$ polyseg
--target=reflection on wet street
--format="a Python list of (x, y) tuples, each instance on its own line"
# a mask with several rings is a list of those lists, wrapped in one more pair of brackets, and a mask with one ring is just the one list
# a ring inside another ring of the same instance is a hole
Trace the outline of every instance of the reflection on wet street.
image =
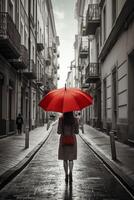
[(79, 200), (83, 199), (96, 200), (130, 200), (132, 199), (127, 193), (124, 189), (117, 181), (108, 171), (104, 166), (102, 162), (98, 159), (81, 139), (78, 135), (78, 160), (74, 162), (73, 179), (72, 184), (66, 184), (64, 178), (64, 174), (63, 165), (62, 161), (57, 161), (58, 147), (58, 139), (59, 137), (56, 133), (56, 127), (55, 125), (54, 130), (49, 139), (39, 152), (21, 174), (19, 175), (9, 184), (0, 192), (0, 200), (47, 200), (45, 199), (57, 200), (63, 199), (64, 200), (72, 200), (70, 199)]

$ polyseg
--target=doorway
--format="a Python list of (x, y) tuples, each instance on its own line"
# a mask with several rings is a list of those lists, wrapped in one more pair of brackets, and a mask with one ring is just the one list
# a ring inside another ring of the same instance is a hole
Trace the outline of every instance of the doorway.
[(106, 125), (107, 115), (107, 90), (106, 81), (106, 77), (103, 81), (103, 128), (106, 129)]
[(117, 75), (116, 66), (112, 71), (112, 129), (115, 130), (117, 129)]

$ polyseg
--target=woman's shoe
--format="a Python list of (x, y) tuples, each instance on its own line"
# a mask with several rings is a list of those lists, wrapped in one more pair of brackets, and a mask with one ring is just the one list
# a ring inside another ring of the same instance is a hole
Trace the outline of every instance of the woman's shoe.
[(68, 183), (68, 175), (66, 175), (65, 178), (65, 182)]

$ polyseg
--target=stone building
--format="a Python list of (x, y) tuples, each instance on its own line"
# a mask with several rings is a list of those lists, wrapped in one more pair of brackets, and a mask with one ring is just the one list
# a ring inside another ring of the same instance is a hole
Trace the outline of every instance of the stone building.
[[(94, 105), (90, 107), (88, 115), (86, 115), (89, 119), (89, 123), (95, 127), (100, 128), (108, 133), (111, 129), (114, 131), (118, 139), (123, 142), (134, 142), (134, 114), (133, 110), (134, 106), (133, 84), (134, 76), (133, 64), (134, 60), (134, 42), (133, 38), (134, 28), (134, 18), (133, 13), (134, 9), (134, 5), (132, 0), (114, 0), (110, 1), (106, 0), (95, 1), (78, 0), (76, 4), (77, 17), (79, 30), (78, 35), (82, 37), (88, 36), (89, 41), (88, 48), (88, 64), (85, 68), (85, 83), (90, 84), (87, 88), (94, 97)], [(76, 51), (80, 52), (78, 47)], [(79, 52), (79, 59), (81, 55)]]
[(133, 93), (134, 89), (133, 87), (134, 73), (134, 67), (133, 69), (134, 59), (134, 42), (133, 38), (134, 28), (134, 18), (133, 13), (134, 9), (134, 5), (132, 0), (114, 0), (110, 2), (108, 1), (100, 1), (101, 19), (101, 25), (100, 52), (99, 56), (101, 72), (102, 92), (102, 112), (103, 126), (107, 129), (112, 129), (116, 131), (117, 136), (120, 140), (125, 142), (130, 141), (134, 141), (134, 97)]
[[(0, 136), (14, 133), (16, 128), (15, 122), (17, 114), (20, 113), (23, 115), (24, 121), (24, 132), (26, 127), (30, 129), (43, 124), (45, 120), (45, 116), (43, 111), (38, 107), (38, 102), (43, 96), (49, 88), (50, 82), (47, 78), (47, 73), (46, 73), (48, 64), (47, 62), (48, 58), (46, 54), (49, 50), (49, 40), (47, 39), (51, 37), (51, 32), (48, 31), (48, 21), (53, 30), (53, 34), (52, 43), (55, 43), (55, 49), (59, 45), (58, 40), (56, 33), (55, 25), (51, 1), (37, 0), (0, 0)], [(53, 51), (51, 55), (56, 57), (54, 65), (51, 65), (50, 70), (51, 76), (55, 76), (52, 80), (53, 88), (57, 87), (57, 78), (56, 74), (57, 72), (55, 69), (55, 75), (53, 72), (54, 68), (58, 69), (59, 67), (57, 59), (58, 58), (57, 53)]]

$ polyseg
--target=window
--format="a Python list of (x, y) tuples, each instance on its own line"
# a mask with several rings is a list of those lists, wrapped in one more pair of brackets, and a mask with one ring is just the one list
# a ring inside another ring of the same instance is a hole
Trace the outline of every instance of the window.
[(104, 101), (103, 99), (104, 105), (103, 104), (104, 111), (104, 119), (108, 118), (107, 117), (107, 92), (106, 81), (106, 77), (103, 82), (103, 95)]
[(116, 129), (117, 123), (117, 78), (116, 80), (117, 73), (116, 75), (117, 71), (116, 73), (116, 67), (115, 67), (112, 72), (112, 125), (113, 129)]
[(114, 112), (116, 112), (117, 106), (117, 86), (116, 73), (116, 68), (114, 68), (112, 72), (112, 90), (113, 104), (113, 108)]

